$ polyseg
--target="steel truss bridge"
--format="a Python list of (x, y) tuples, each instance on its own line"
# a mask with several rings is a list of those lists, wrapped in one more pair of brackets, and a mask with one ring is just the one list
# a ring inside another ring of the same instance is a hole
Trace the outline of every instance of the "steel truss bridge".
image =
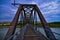
[[(14, 18), (11, 23), (7, 33), (4, 39), (5, 40), (56, 40), (55, 36), (54, 35), (49, 27), (47, 23), (40, 10), (37, 6), (36, 4), (19, 4), (19, 7), (16, 13)], [(45, 37), (42, 33), (37, 30), (37, 27), (34, 27), (33, 23), (34, 24), (35, 24), (37, 19), (34, 19), (37, 17), (37, 13), (42, 24), (44, 30), (47, 37)], [(23, 21), (21, 22), (25, 25), (24, 26), (23, 25), (17, 33), (15, 33), (17, 24), (18, 22), (19, 17), (21, 17), (20, 21)]]

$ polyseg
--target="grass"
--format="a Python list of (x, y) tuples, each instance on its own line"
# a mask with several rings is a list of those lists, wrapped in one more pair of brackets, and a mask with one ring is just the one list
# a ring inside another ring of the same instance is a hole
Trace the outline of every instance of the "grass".
[[(48, 23), (49, 27), (59, 27), (60, 29), (60, 22), (50, 22), (52, 23)], [(0, 28), (7, 28), (11, 26), (9, 26), (10, 24), (10, 22), (0, 22), (0, 24), (7, 24), (9, 25), (0, 25)], [(18, 23), (16, 27), (19, 28), (23, 26), (26, 24), (23, 25), (23, 23)], [(41, 27), (42, 27), (42, 24), (40, 23), (36, 23), (38, 24), (34, 24), (34, 26)]]

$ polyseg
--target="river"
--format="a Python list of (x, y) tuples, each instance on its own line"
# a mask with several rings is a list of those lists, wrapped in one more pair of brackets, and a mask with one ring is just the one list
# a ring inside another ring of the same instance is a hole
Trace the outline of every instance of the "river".
[[(56, 39), (60, 40), (60, 28), (51, 28), (52, 32), (54, 32), (54, 34), (56, 38)], [(8, 30), (8, 28), (0, 28), (0, 40), (4, 40), (3, 39), (5, 36)], [(44, 31), (43, 28), (37, 28), (40, 32), (46, 36)], [(16, 32), (20, 30), (20, 28), (18, 28), (17, 27)]]

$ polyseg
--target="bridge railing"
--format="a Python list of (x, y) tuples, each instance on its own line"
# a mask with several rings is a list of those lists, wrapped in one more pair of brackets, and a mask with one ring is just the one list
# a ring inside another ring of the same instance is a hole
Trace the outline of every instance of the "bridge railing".
[(24, 26), (18, 31), (13, 35), (8, 38), (7, 40), (11, 40), (13, 37), (13, 40), (20, 40), (18, 39), (23, 40), (24, 38), (24, 34), (26, 31), (27, 25), (29, 24), (27, 24)]

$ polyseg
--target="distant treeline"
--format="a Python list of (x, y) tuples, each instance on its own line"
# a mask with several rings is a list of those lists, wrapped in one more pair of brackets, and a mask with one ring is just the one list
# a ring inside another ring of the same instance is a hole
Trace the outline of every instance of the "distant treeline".
[[(51, 27), (60, 27), (60, 22), (52, 22), (48, 23), (48, 26)], [(0, 26), (10, 26), (10, 23), (12, 22), (0, 22)], [(34, 24), (32, 23), (34, 26), (42, 27), (42, 24), (38, 22)], [(26, 25), (21, 22), (19, 22), (18, 21), (17, 26), (21, 27), (19, 26), (23, 26)]]
[(51, 27), (60, 27), (60, 22), (52, 22), (47, 24), (50, 26)]

